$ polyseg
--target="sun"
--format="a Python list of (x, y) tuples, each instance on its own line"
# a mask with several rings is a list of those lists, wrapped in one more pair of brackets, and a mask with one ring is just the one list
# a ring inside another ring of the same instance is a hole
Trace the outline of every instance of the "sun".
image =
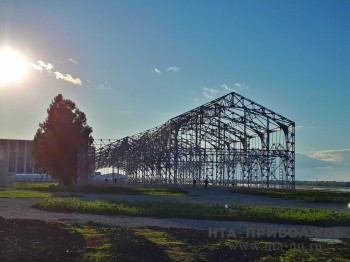
[(24, 56), (12, 49), (7, 47), (3, 48), (0, 48), (0, 86), (13, 83), (18, 82), (23, 78), (28, 68), (28, 63), (24, 57)]

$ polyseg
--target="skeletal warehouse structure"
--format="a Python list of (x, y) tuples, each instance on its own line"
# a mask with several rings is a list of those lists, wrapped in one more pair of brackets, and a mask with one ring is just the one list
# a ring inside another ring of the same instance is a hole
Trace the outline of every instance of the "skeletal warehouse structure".
[(171, 119), (164, 124), (141, 133), (108, 143), (96, 145), (94, 155), (90, 162), (96, 170), (110, 167), (127, 175), (129, 180), (145, 183), (183, 185), (181, 184), (191, 184), (194, 178), (197, 183), (202, 183), (207, 178), (211, 184), (225, 186), (230, 185), (248, 187), (295, 189), (295, 123), (279, 114), (272, 111), (234, 92), (233, 92)]

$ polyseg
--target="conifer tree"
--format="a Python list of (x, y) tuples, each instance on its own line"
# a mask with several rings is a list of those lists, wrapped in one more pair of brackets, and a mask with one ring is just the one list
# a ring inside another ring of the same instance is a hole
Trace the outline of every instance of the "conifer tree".
[(48, 115), (44, 122), (40, 123), (34, 139), (32, 154), (35, 164), (36, 169), (53, 176), (61, 181), (65, 185), (72, 185), (77, 183), (77, 160), (78, 151), (82, 148), (88, 148), (93, 142), (92, 129), (87, 123), (86, 115), (76, 107), (75, 103), (68, 99), (64, 99), (61, 93), (54, 98), (47, 111)]

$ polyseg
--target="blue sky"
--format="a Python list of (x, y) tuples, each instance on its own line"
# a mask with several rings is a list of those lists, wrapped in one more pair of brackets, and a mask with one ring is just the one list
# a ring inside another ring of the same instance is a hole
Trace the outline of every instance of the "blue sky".
[(0, 86), (0, 138), (32, 139), (38, 126), (46, 118), (46, 110), (54, 96), (60, 93), (66, 98), (72, 99), (87, 116), (89, 125), (94, 129), (94, 138), (121, 138), (160, 125), (175, 116), (225, 94), (228, 88), (296, 122), (297, 179), (338, 180), (350, 181), (350, 102), (350, 1), (287, 1), (264, 0), (258, 1), (153, 0), (145, 1), (6, 1), (0, 1), (0, 47), (8, 46), (21, 53), (30, 64), (24, 78), (19, 82)]

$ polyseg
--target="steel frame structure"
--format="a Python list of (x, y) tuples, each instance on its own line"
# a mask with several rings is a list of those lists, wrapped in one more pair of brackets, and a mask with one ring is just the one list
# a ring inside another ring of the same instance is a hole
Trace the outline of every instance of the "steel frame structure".
[(185, 184), (191, 184), (194, 178), (198, 183), (202, 183), (207, 177), (213, 185), (225, 186), (230, 185), (246, 187), (295, 189), (295, 123), (279, 114), (272, 111), (232, 91), (228, 94), (169, 120), (164, 124), (132, 136), (106, 143), (96, 145), (94, 155), (89, 159), (96, 170), (110, 167), (126, 174), (130, 180), (143, 183), (180, 185)]

